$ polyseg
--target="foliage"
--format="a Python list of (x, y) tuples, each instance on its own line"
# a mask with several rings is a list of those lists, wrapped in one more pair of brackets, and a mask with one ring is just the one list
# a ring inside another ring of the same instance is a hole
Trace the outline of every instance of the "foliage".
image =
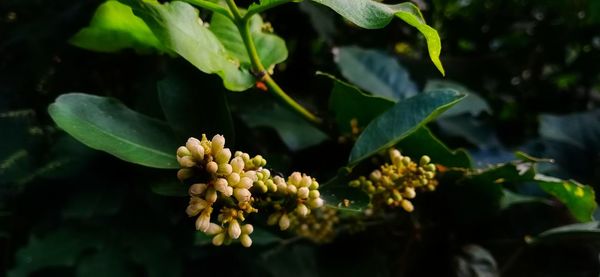
[[(0, 246), (3, 250), (1, 266), (9, 276), (46, 275), (94, 276), (247, 274), (259, 276), (316, 275), (404, 276), (597, 275), (598, 235), (596, 191), (599, 183), (598, 87), (598, 17), (596, 1), (531, 1), (421, 1), (392, 4), (371, 0), (262, 0), (258, 1), (208, 0), (114, 0), (85, 2), (61, 0), (51, 4), (34, 1), (7, 1), (2, 41), (0, 47), (0, 127), (5, 135), (0, 150)], [(191, 138), (205, 134), (214, 140), (200, 139), (202, 156)], [(222, 149), (222, 137), (237, 153)], [(561, 34), (565, 45), (556, 44), (556, 34)], [(245, 152), (260, 154), (251, 159)]]

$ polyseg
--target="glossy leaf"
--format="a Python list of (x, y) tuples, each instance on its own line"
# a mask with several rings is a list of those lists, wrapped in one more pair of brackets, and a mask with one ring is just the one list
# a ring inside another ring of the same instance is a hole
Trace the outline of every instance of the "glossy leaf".
[(569, 239), (575, 239), (580, 240), (584, 238), (588, 241), (600, 241), (600, 222), (596, 221), (591, 222), (572, 224), (564, 226), (557, 227), (543, 232), (536, 237), (531, 243), (549, 242), (562, 240)]
[(339, 129), (343, 133), (351, 133), (351, 120), (356, 119), (359, 128), (363, 128), (369, 124), (372, 120), (396, 104), (392, 101), (381, 97), (368, 95), (363, 92), (358, 88), (348, 83), (338, 80), (334, 76), (323, 73), (319, 73), (333, 80), (333, 88), (329, 100), (329, 108), (334, 115)]
[(154, 51), (164, 51), (164, 48), (143, 20), (136, 16), (134, 14), (130, 7), (115, 0), (109, 0), (98, 7), (88, 27), (84, 28), (71, 38), (70, 43), (78, 47), (94, 51), (103, 52), (116, 52), (124, 49), (131, 48), (140, 53), (146, 53)]
[(326, 206), (347, 212), (357, 213), (363, 212), (370, 202), (369, 196), (361, 190), (356, 188), (349, 187), (348, 183), (350, 182), (349, 177), (341, 174), (326, 182), (320, 189), (321, 196), (325, 201)]
[(334, 49), (335, 57), (335, 61), (343, 76), (352, 83), (364, 90), (370, 92), (374, 95), (384, 97), (396, 101), (400, 99), (408, 98), (417, 94), (417, 89), (416, 85), (410, 78), (408, 71), (398, 63), (394, 57), (388, 55), (381, 51), (367, 49), (352, 46), (348, 47), (341, 47)]
[(484, 112), (490, 114), (492, 113), (492, 109), (484, 99), (476, 93), (472, 91), (464, 86), (458, 83), (450, 81), (434, 79), (427, 82), (423, 91), (427, 91), (441, 89), (452, 89), (462, 93), (466, 94), (466, 96), (461, 102), (454, 106), (442, 115), (441, 118), (451, 117), (459, 115), (468, 114), (474, 116), (476, 116)]
[(471, 159), (466, 151), (461, 149), (457, 150), (451, 150), (445, 145), (438, 138), (434, 136), (428, 128), (422, 127), (405, 138), (400, 141), (396, 146), (403, 154), (417, 159), (424, 155), (428, 155), (435, 164), (439, 164), (448, 167), (468, 168), (472, 167)]
[(583, 222), (590, 221), (597, 207), (594, 190), (590, 186), (586, 186), (572, 180), (563, 180), (538, 174), (535, 179), (538, 184), (542, 189), (562, 202), (576, 219)]
[(79, 141), (92, 148), (107, 152), (126, 161), (146, 166), (158, 168), (179, 168), (174, 154), (178, 145), (170, 129), (165, 123), (136, 112), (130, 109), (115, 99), (79, 93), (63, 94), (48, 108), (50, 115), (57, 125)]
[(464, 95), (452, 90), (438, 90), (418, 95), (398, 103), (392, 108), (375, 119), (367, 126), (356, 142), (351, 152), (349, 160), (349, 164), (355, 164), (379, 151), (392, 146), (418, 129), (461, 100)]
[(227, 50), (220, 41), (201, 20), (196, 9), (187, 3), (177, 1), (161, 4), (154, 0), (120, 0), (132, 7), (135, 14), (143, 19), (153, 32), (160, 40), (165, 47), (176, 53), (205, 73), (214, 73), (221, 77), (226, 88), (233, 91), (242, 91), (254, 86), (255, 79), (248, 70), (240, 68), (240, 61), (235, 59)]
[(385, 4), (371, 0), (312, 0), (315, 2), (329, 7), (348, 20), (363, 28), (370, 29), (377, 29), (382, 28), (388, 25), (394, 17), (397, 17), (414, 27), (422, 33), (427, 41), (429, 55), (432, 61), (439, 71), (444, 75), (444, 70), (439, 58), (441, 51), (441, 42), (438, 34), (436, 30), (427, 25), (418, 7), (413, 4), (408, 2), (399, 4)]
[[(250, 30), (260, 58), (264, 66), (268, 68), (276, 64), (283, 62), (287, 59), (288, 53), (285, 42), (282, 38), (270, 33), (263, 32), (263, 21), (260, 15), (256, 15), (250, 18)], [(226, 50), (230, 53), (232, 57), (239, 61), (242, 67), (248, 70), (251, 70), (251, 62), (244, 43), (236, 25), (230, 18), (221, 14), (213, 14), (209, 28), (223, 44)]]

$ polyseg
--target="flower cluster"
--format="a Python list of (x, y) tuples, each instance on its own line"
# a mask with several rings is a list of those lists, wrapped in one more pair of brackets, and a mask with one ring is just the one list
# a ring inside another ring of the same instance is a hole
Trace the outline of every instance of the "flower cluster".
[(402, 156), (399, 150), (395, 149), (390, 149), (389, 154), (391, 164), (386, 163), (370, 173), (368, 177), (362, 176), (348, 184), (352, 187), (359, 187), (371, 197), (371, 202), (374, 208), (386, 206), (395, 207), (402, 207), (406, 212), (411, 212), (415, 209), (411, 201), (416, 197), (417, 191), (432, 191), (436, 189), (438, 182), (435, 178), (436, 172), (436, 167), (428, 156), (422, 156), (418, 164), (412, 161), (410, 157)]
[(218, 246), (239, 239), (243, 246), (248, 247), (253, 243), (250, 236), (254, 229), (251, 224), (244, 224), (248, 215), (261, 211), (272, 212), (267, 223), (272, 225), (279, 224), (281, 231), (290, 228), (290, 215), (304, 217), (310, 213), (312, 209), (323, 207), (323, 201), (320, 197), (318, 182), (310, 176), (296, 172), (292, 173), (287, 180), (279, 176), (272, 176), (271, 172), (265, 168), (267, 162), (262, 156), (258, 155), (251, 158), (248, 154), (238, 151), (233, 154), (229, 148), (225, 148), (225, 138), (220, 135), (216, 135), (209, 141), (204, 134), (201, 140), (189, 138), (185, 146), (178, 147), (177, 154), (177, 159), (181, 167), (177, 174), (178, 178), (182, 181), (190, 184), (189, 190), (190, 200), (186, 212), (191, 217), (196, 217), (196, 229), (214, 237), (212, 243)]
[(316, 243), (326, 243), (332, 241), (336, 234), (335, 229), (340, 220), (337, 209), (329, 207), (324, 207), (319, 209), (305, 217), (300, 219), (295, 216), (291, 217), (291, 221), (294, 226), (294, 230), (297, 234), (310, 240)]

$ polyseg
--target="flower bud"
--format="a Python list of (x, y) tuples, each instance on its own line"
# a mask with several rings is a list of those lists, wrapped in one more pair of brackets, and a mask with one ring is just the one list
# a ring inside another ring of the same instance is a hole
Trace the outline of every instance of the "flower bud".
[(215, 235), (221, 233), (223, 230), (223, 228), (217, 224), (213, 223), (211, 223), (210, 222), (209, 227), (205, 233), (209, 235)]
[(215, 189), (211, 187), (212, 188), (208, 188), (206, 194), (205, 198), (209, 203), (213, 203), (216, 202), (217, 198), (217, 193)]
[(223, 178), (220, 178), (216, 180), (213, 185), (216, 190), (222, 193), (227, 196), (231, 196), (232, 195), (227, 195), (228, 191), (228, 185), (227, 181)]
[(431, 163), (425, 166), (424, 167), (425, 170), (430, 172), (434, 172), (436, 171), (436, 167), (435, 164), (431, 164)]
[(392, 162), (392, 164), (396, 165), (400, 164), (402, 160), (402, 156), (399, 150), (395, 149), (393, 149), (389, 151), (390, 159)]
[(237, 187), (247, 189), (251, 188), (253, 186), (253, 182), (250, 178), (246, 177), (242, 177), (237, 185)]
[(377, 170), (372, 171), (369, 177), (371, 180), (375, 182), (381, 179), (382, 177), (381, 171)]
[(177, 150), (177, 157), (191, 156), (192, 155), (188, 148), (187, 148), (184, 146), (180, 146)]
[(303, 199), (307, 199), (309, 195), (309, 189), (306, 187), (300, 187), (297, 192), (298, 198)]
[(245, 234), (244, 234), (240, 236), (240, 241), (243, 246), (247, 248), (251, 246), (252, 245), (252, 241), (249, 235)]
[(229, 163), (229, 161), (231, 157), (231, 152), (229, 148), (225, 148), (220, 151), (216, 153), (215, 160), (218, 164), (220, 164)]
[(304, 204), (300, 203), (295, 209), (296, 213), (303, 217), (307, 215), (309, 213), (309, 209)]
[(188, 168), (185, 168), (178, 170), (177, 174), (177, 178), (181, 181), (183, 181), (192, 177), (194, 174), (193, 170)]
[(322, 198), (314, 198), (316, 199), (312, 199), (308, 202), (310, 207), (314, 209), (319, 208), (323, 206), (324, 202)]
[(414, 208), (413, 204), (409, 201), (405, 199), (406, 200), (402, 200), (401, 205), (404, 210), (408, 212), (412, 212), (414, 209)]
[(277, 187), (272, 179), (267, 179), (267, 181), (265, 183), (266, 187), (267, 185), (268, 190), (272, 192), (276, 192), (277, 191)]
[(273, 225), (277, 224), (281, 216), (281, 213), (279, 212), (275, 212), (268, 217), (267, 222), (268, 225)]
[(317, 190), (319, 187), (319, 183), (315, 180), (314, 179), (309, 187), (310, 190)]
[(208, 173), (215, 174), (218, 170), (218, 164), (216, 162), (212, 161), (206, 165), (206, 170)]
[(242, 176), (242, 177), (246, 177), (250, 178), (253, 182), (258, 180), (256, 173), (256, 171), (250, 170), (249, 171), (245, 171)]
[(254, 229), (253, 230), (253, 225), (249, 224), (246, 224), (241, 227), (241, 230), (244, 235), (245, 234), (249, 234), (253, 233)]
[(403, 195), (405, 198), (412, 199), (416, 197), (416, 192), (414, 188), (412, 187), (406, 187), (404, 191)]
[(299, 186), (300, 182), (301, 182), (302, 178), (301, 174), (298, 172), (294, 172), (289, 176), (288, 181), (288, 183), (291, 184), (295, 186)]
[(204, 149), (201, 145), (200, 141), (198, 139), (194, 138), (189, 138), (187, 142), (186, 143), (186, 147), (189, 151), (195, 160), (200, 161), (204, 159)]
[(261, 171), (262, 175), (263, 173), (264, 178), (269, 178), (271, 175), (269, 170), (265, 168), (264, 167)]
[(420, 160), (419, 165), (421, 166), (425, 166), (431, 162), (431, 158), (429, 156), (425, 155), (423, 155)]
[(196, 184), (191, 185), (189, 189), (189, 194), (192, 195), (199, 195), (203, 193), (207, 188), (207, 184), (200, 183), (196, 183)]
[(309, 198), (313, 199), (321, 197), (320, 196), (320, 192), (317, 190), (311, 190), (309, 193)]
[(252, 163), (256, 166), (254, 167), (261, 167), (265, 165), (266, 165), (266, 161), (261, 155), (257, 155), (252, 159)]
[(232, 171), (238, 173), (238, 174), (241, 173), (244, 168), (244, 163), (243, 159), (239, 157), (234, 157), (230, 162), (230, 163), (232, 167)]
[(259, 180), (260, 181), (255, 182), (254, 186), (258, 188), (261, 193), (266, 193), (268, 190), (268, 188), (263, 181)]
[(299, 184), (300, 187), (306, 187), (310, 186), (312, 182), (312, 178), (310, 176), (304, 175), (306, 176), (303, 176)]
[(234, 190), (234, 196), (238, 202), (246, 202), (250, 200), (251, 194), (249, 190), (244, 188), (237, 188), (235, 189)]
[(228, 175), (232, 173), (232, 167), (231, 165), (227, 163), (223, 163), (218, 165), (218, 169), (217, 173), (223, 175)]
[(424, 174), (427, 179), (434, 179), (435, 177), (435, 173), (430, 171), (426, 172)]
[(200, 199), (202, 202), (197, 201), (193, 203), (190, 203), (186, 209), (186, 214), (191, 217), (196, 215), (206, 208), (208, 206), (208, 202), (207, 202), (204, 200)]
[(402, 163), (404, 166), (408, 166), (411, 162), (411, 161), (410, 157), (406, 157), (406, 156), (402, 158)]
[(287, 184), (286, 184), (284, 179), (283, 178), (279, 176), (275, 176), (273, 179), (274, 182), (277, 187), (277, 191), (281, 192), (282, 193), (286, 193), (287, 191)]
[(278, 224), (280, 228), (282, 231), (288, 229), (290, 225), (290, 221), (288, 216), (287, 214), (283, 214), (279, 219)]
[(240, 225), (238, 221), (234, 219), (235, 220), (231, 220), (228, 227), (228, 233), (230, 237), (234, 239), (238, 239), (241, 234), (241, 229)]
[(287, 192), (290, 194), (296, 194), (297, 192), (297, 187), (291, 184), (288, 184), (287, 187)]
[(207, 207), (196, 220), (196, 229), (205, 232), (209, 229), (210, 225), (210, 216), (212, 212), (212, 207)]
[(215, 154), (222, 150), (224, 148), (225, 142), (225, 138), (221, 135), (216, 135), (212, 138), (211, 143), (211, 153)]
[(221, 246), (223, 243), (225, 239), (225, 235), (224, 233), (220, 233), (215, 236), (214, 236), (212, 240), (212, 244), (215, 246)]
[(227, 180), (229, 184), (229, 185), (233, 186), (237, 185), (240, 181), (240, 175), (237, 173), (233, 172), (227, 176)]

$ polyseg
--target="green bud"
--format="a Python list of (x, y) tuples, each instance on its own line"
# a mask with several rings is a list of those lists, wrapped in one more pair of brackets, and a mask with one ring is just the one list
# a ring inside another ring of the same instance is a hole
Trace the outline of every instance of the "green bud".
[(425, 166), (431, 162), (431, 158), (429, 156), (425, 155), (423, 155), (420, 160), (419, 165), (421, 166)]
[(232, 173), (232, 166), (230, 164), (226, 163), (221, 163), (223, 164), (219, 164), (218, 167), (217, 173), (223, 175), (228, 175)]
[(279, 212), (275, 212), (268, 217), (267, 222), (268, 225), (274, 225), (278, 223), (280, 216), (281, 218), (281, 213)]
[(320, 196), (320, 192), (317, 190), (311, 190), (309, 193), (309, 198), (313, 199), (321, 197)]
[(267, 181), (265, 183), (269, 191), (276, 192), (277, 190), (277, 186), (272, 179), (267, 179)]
[(361, 183), (359, 180), (354, 180), (350, 182), (349, 181), (349, 186), (352, 187), (359, 187)]
[(180, 146), (177, 150), (177, 157), (181, 157), (190, 156), (192, 155), (188, 148), (184, 146)]
[(322, 198), (317, 198), (309, 200), (309, 204), (312, 209), (314, 209), (319, 208), (323, 206), (324, 202)]
[(262, 169), (262, 173), (264, 176), (264, 178), (269, 178), (271, 175), (269, 170), (267, 169)]
[(425, 170), (432, 172), (435, 172), (436, 171), (436, 167), (435, 164), (426, 164), (428, 165), (424, 166)]
[(283, 231), (288, 229), (290, 225), (290, 221), (288, 216), (287, 214), (283, 214), (279, 219), (278, 224), (281, 230)]
[(416, 192), (414, 188), (412, 187), (406, 187), (404, 191), (403, 196), (409, 199), (414, 199), (416, 196)]
[(425, 173), (425, 177), (428, 179), (434, 179), (435, 177), (435, 173), (430, 171), (426, 172)]
[(413, 204), (409, 201), (405, 199), (406, 200), (402, 200), (401, 205), (404, 210), (408, 212), (412, 212), (414, 209), (414, 208)]
[(314, 179), (309, 187), (310, 190), (317, 190), (319, 187), (319, 183), (315, 180)]

